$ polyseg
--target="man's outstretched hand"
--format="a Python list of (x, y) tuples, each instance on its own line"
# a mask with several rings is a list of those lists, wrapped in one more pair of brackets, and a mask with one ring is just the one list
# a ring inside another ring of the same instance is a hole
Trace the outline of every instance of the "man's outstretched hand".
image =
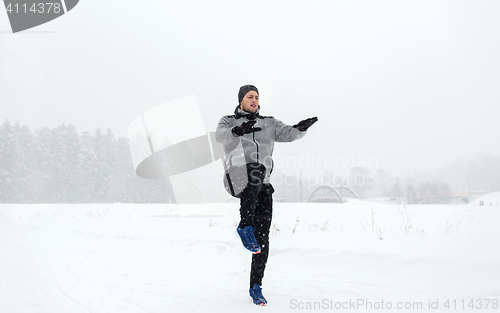
[(292, 126), (296, 128), (297, 128), (301, 131), (305, 131), (316, 122), (318, 121), (318, 119), (317, 117), (313, 117), (301, 121), (297, 124)]
[(243, 123), (239, 126), (237, 126), (232, 129), (232, 133), (238, 136), (243, 136), (244, 134), (248, 134), (259, 131), (263, 128), (257, 127), (253, 127), (256, 122), (256, 120), (252, 120)]

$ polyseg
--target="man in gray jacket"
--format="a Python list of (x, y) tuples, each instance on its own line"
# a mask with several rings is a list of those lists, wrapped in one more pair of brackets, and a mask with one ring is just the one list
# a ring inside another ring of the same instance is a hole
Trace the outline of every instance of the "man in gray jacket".
[(304, 137), (308, 128), (317, 121), (316, 117), (304, 120), (293, 126), (286, 125), (273, 117), (260, 115), (259, 96), (258, 89), (252, 85), (245, 85), (240, 88), (238, 95), (239, 104), (232, 115), (225, 116), (220, 119), (216, 132), (216, 141), (223, 144), (226, 155), (224, 159), (226, 170), (226, 187), (233, 196), (240, 198), (240, 223), (237, 228), (237, 232), (240, 237), (245, 248), (253, 253), (250, 277), (250, 295), (256, 305), (265, 305), (268, 301), (262, 296), (261, 286), (269, 251), (269, 237), (272, 215), (272, 194), (274, 190), (270, 182), (270, 176), (274, 166), (272, 155), (275, 142), (290, 142)]

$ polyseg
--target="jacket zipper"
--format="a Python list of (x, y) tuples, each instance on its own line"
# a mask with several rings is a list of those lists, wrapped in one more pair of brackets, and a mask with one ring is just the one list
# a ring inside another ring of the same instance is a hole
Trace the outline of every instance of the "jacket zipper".
[(255, 139), (255, 132), (251, 133), (253, 134), (253, 141), (255, 142), (257, 151), (257, 163), (259, 163), (259, 148), (258, 144)]

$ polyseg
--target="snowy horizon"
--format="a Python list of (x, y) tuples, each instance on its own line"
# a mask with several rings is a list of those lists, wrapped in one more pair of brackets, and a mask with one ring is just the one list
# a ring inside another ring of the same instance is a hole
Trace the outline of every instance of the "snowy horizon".
[[(24, 125), (6, 121), (0, 127), (0, 163), (6, 165), (0, 175), (0, 202), (68, 203), (107, 202), (175, 202), (169, 179), (144, 179), (136, 176), (129, 144), (130, 138), (114, 136), (111, 131), (79, 134), (72, 124), (62, 125), (55, 128), (29, 129)], [(394, 198), (401, 203), (417, 203), (426, 199), (410, 199), (422, 195), (433, 195), (441, 197), (427, 200), (431, 203), (443, 203), (461, 201), (465, 203), (482, 194), (499, 191), (500, 156), (480, 154), (467, 158), (458, 158), (451, 160), (442, 167), (435, 170), (415, 171), (406, 175), (392, 175), (382, 167), (377, 157), (323, 155), (318, 152), (306, 150), (301, 156), (276, 153), (273, 157), (275, 166), (271, 181), (276, 188), (276, 198), (288, 202), (306, 202), (319, 186), (349, 186), (362, 198)], [(184, 199), (195, 200), (189, 195), (194, 183), (207, 185), (196, 176), (184, 178), (187, 184)], [(222, 188), (221, 174), (210, 174), (211, 181), (208, 185)], [(184, 202), (180, 194), (179, 203)], [(460, 200), (461, 195), (469, 199)]]
[(220, 117), (232, 113), (237, 103), (237, 88), (248, 83), (256, 85), (260, 92), (261, 114), (274, 116), (290, 126), (307, 117), (318, 116), (319, 121), (310, 131), (306, 139), (293, 145), (276, 145), (275, 156), (301, 158), (308, 152), (321, 156), (378, 158), (378, 166), (394, 176), (411, 174), (416, 170), (439, 169), (456, 158), (468, 158), (479, 152), (500, 156), (498, 115), (500, 95), (498, 91), (500, 42), (494, 30), (499, 29), (500, 2), (496, 1), (447, 0), (443, 1), (315, 1), (311, 6), (300, 0), (288, 1), (286, 5), (272, 1), (257, 1), (251, 6), (233, 1), (173, 3), (155, 0), (145, 4), (87, 0), (59, 18), (29, 31), (11, 34), (7, 13), (0, 12), (0, 123), (8, 119), (34, 129), (45, 127), (54, 128), (64, 123), (72, 123), (79, 133), (109, 128), (118, 137), (126, 136), (129, 123), (142, 113), (164, 103), (190, 95), (197, 95), (206, 132), (214, 131)]
[[(500, 209), (500, 57), (500, 0), (331, 0), (181, 1), (65, 0), (60, 4), (32, 5), (26, 14), (11, 11), (28, 7), (23, 1), (5, 0), (5, 10), (0, 10), (0, 313), (137, 313), (252, 312), (263, 309), (272, 312), (340, 310), (349, 312), (386, 310), (415, 312), (458, 311), (497, 311), (500, 298)], [(312, 117), (319, 118), (300, 141), (275, 144), (272, 183), (275, 188), (269, 258), (262, 287), (269, 306), (260, 309), (247, 300), (250, 256), (234, 233), (240, 217), (238, 199), (214, 200), (221, 193), (227, 199), (221, 173), (221, 155), (211, 137), (222, 117), (233, 113), (238, 103), (238, 89), (250, 83), (259, 89), (260, 114), (293, 125)], [(27, 26), (43, 24), (14, 34), (11, 21)]]

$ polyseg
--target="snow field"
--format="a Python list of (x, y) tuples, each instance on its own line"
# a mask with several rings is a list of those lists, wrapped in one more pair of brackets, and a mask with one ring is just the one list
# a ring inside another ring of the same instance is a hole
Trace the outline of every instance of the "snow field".
[[(374, 302), (421, 302), (423, 310), (404, 310), (419, 312), (428, 311), (429, 300), (439, 300), (442, 307), (445, 300), (500, 299), (500, 254), (497, 245), (500, 235), (500, 208), (493, 206), (463, 205), (442, 205), (410, 206), (388, 205), (352, 200), (345, 204), (275, 203), (270, 247), (271, 251), (262, 289), (270, 305), (264, 308), (254, 306), (248, 299), (248, 286), (251, 255), (244, 250), (234, 233), (239, 217), (237, 203), (216, 205), (114, 204), (0, 205), (0, 312), (51, 312), (253, 312), (260, 309), (269, 312), (307, 311), (306, 304), (321, 304), (320, 311), (333, 309), (324, 304), (364, 300)], [(364, 311), (351, 308), (344, 311)], [(184, 216), (188, 211), (196, 214)]]

